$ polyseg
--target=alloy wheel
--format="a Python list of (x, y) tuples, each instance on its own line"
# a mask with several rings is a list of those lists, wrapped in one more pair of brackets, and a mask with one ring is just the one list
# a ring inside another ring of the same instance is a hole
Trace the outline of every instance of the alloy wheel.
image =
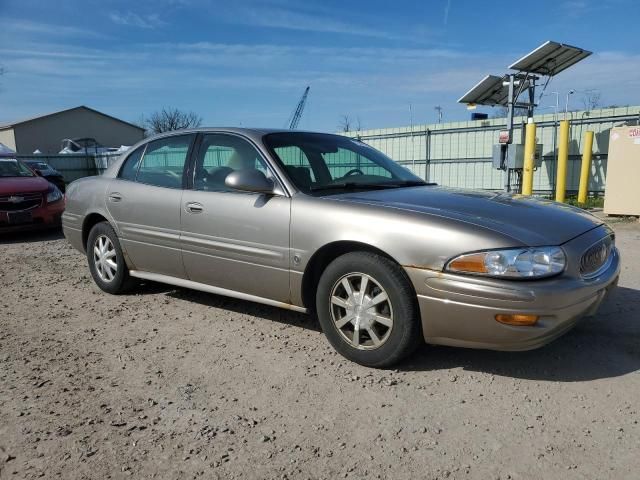
[(115, 247), (110, 239), (105, 235), (99, 235), (96, 239), (94, 244), (93, 253), (94, 264), (99, 277), (105, 282), (110, 282), (115, 278), (117, 271), (117, 260)]
[(377, 281), (370, 276), (363, 273), (350, 273), (339, 279), (332, 288), (330, 300), (332, 319), (337, 330), (350, 346), (363, 350), (371, 350), (381, 347), (388, 339), (393, 327), (393, 311), (391, 302), (387, 293)]

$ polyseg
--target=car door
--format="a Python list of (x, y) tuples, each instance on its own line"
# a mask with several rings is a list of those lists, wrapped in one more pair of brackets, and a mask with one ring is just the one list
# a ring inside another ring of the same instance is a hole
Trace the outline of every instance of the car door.
[(192, 188), (185, 190), (182, 201), (182, 237), (183, 259), (187, 275), (190, 280), (251, 295), (287, 303), (290, 297), (289, 280), (289, 238), (290, 198), (286, 196), (235, 191), (225, 186), (225, 177), (234, 170), (256, 168), (276, 180), (264, 159), (251, 143), (237, 134), (204, 134), (194, 159)]
[(183, 185), (189, 152), (195, 138), (195, 134), (171, 136), (152, 141), (133, 152), (125, 161), (118, 177), (111, 182), (107, 191), (106, 205), (116, 224), (120, 240), (135, 270), (162, 274), (185, 279), (185, 274), (180, 247), (181, 211), (181, 203), (183, 192)]

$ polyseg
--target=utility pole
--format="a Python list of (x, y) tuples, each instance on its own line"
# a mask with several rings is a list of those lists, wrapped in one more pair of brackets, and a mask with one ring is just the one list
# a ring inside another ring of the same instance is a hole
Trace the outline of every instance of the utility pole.
[(439, 106), (434, 107), (434, 108), (438, 113), (438, 123), (441, 123), (443, 115), (443, 107)]

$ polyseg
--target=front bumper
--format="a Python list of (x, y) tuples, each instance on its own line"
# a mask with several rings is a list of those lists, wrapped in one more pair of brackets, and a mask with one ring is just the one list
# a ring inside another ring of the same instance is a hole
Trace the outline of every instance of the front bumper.
[[(421, 314), (424, 337), (427, 343), (498, 350), (528, 350), (542, 346), (570, 330), (581, 317), (593, 315), (609, 291), (616, 285), (620, 271), (620, 257), (616, 248), (612, 250), (612, 260), (608, 268), (595, 278), (587, 280), (581, 278), (578, 272), (569, 269), (561, 275), (547, 280), (527, 281), (509, 281), (459, 275), (424, 269), (409, 267), (404, 267), (416, 290)], [(599, 227), (563, 245), (569, 259), (579, 259), (584, 251), (607, 232), (606, 227)], [(534, 314), (540, 317), (535, 326), (510, 326), (495, 321), (496, 314)]]
[(29, 222), (15, 224), (9, 223), (8, 216), (8, 212), (0, 211), (0, 232), (5, 233), (19, 231), (26, 231), (59, 227), (61, 224), (61, 219), (65, 206), (64, 199), (53, 203), (28, 210), (31, 214), (31, 218)]

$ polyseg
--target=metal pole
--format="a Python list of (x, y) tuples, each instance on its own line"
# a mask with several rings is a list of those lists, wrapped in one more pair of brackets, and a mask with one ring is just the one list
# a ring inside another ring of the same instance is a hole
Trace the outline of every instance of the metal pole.
[(583, 204), (587, 202), (588, 185), (591, 167), (591, 163), (594, 132), (592, 131), (585, 131), (584, 142), (579, 188), (578, 199), (578, 203)]
[(510, 182), (510, 169), (508, 166), (508, 145), (512, 143), (513, 130), (514, 100), (514, 84), (515, 74), (509, 74), (508, 97), (507, 126), (509, 137), (507, 145), (503, 148), (505, 148), (503, 163), (503, 166), (505, 171), (504, 178), (504, 191), (509, 193), (511, 189)]
[(533, 180), (534, 162), (536, 142), (536, 126), (532, 118), (529, 118), (526, 127), (525, 147), (524, 154), (524, 162), (522, 186), (522, 195), (531, 195), (533, 188)]
[(428, 182), (430, 181), (430, 142), (431, 138), (430, 131), (428, 128), (425, 131), (425, 181)]
[[(559, 115), (558, 110), (558, 95), (556, 98), (556, 109), (554, 117), (553, 128), (553, 149), (554, 167), (557, 166), (558, 156), (557, 146), (558, 126), (558, 119)], [(550, 182), (553, 190), (553, 182)]]
[(568, 160), (569, 138), (569, 121), (565, 119), (560, 122), (560, 138), (558, 150), (558, 158), (556, 182), (556, 191), (555, 200), (558, 202), (565, 202), (566, 182)]
[(568, 109), (569, 97), (571, 95), (576, 91), (573, 90), (569, 90), (567, 93), (566, 97), (565, 108), (565, 113), (564, 120), (567, 120), (568, 113)]

